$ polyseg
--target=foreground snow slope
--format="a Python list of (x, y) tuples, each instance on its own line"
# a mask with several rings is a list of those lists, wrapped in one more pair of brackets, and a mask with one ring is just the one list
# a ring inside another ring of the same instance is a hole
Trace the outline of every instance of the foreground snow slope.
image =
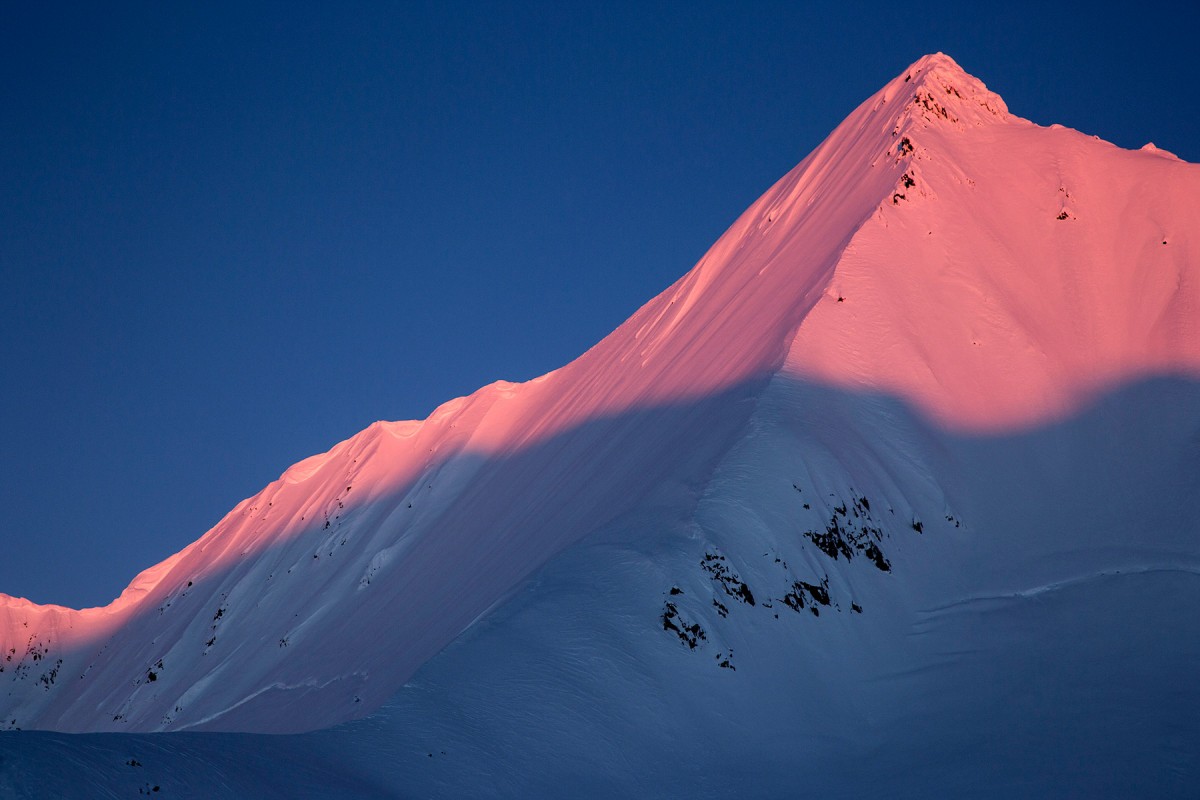
[[(792, 797), (1192, 797), (1199, 773), (1200, 689), (1194, 680), (1200, 637), (1194, 611), (1200, 601), (1194, 498), (1200, 495), (1196, 434), (1200, 427), (1200, 386), (1161, 379), (1106, 396), (1071, 421), (1012, 436), (961, 437), (932, 431), (894, 398), (854, 396), (793, 385), (790, 400), (804, 403), (817, 424), (869, 432), (870, 418), (886, 409), (892, 425), (943, 449), (933, 469), (970, 472), (954, 499), (962, 526), (927, 518), (919, 535), (905, 521), (884, 538), (890, 573), (859, 556), (835, 560), (813, 551), (802, 531), (823, 528), (787, 479), (814, 465), (834, 467), (832, 486), (841, 486), (848, 473), (819, 449), (803, 461), (788, 445), (819, 442), (807, 424), (772, 423), (722, 466), (695, 522), (680, 521), (662, 509), (622, 520), (554, 558), (514, 597), (425, 664), (404, 688), (373, 715), (328, 730), (283, 736), (236, 734), (8, 734), (0, 737), (0, 797), (128, 796), (157, 784), (170, 797)], [(703, 566), (706, 554), (721, 552), (756, 599), (753, 606), (729, 595)], [(668, 602), (707, 636), (692, 650), (661, 623)], [(798, 611), (783, 601), (799, 581), (819, 585), (829, 578), (830, 606), (806, 599)], [(882, 496), (865, 494), (873, 511)]]
[(516, 795), (589, 785), (596, 793), (689, 796), (794, 792), (922, 794), (938, 787), (996, 797), (1031, 788), (1182, 794), (1198, 775), (1200, 700), (1189, 673), (1200, 654), (1200, 627), (1189, 612), (1200, 598), (1200, 404), (1199, 169), (1156, 150), (1129, 152), (1066, 128), (1042, 128), (1008, 114), (1003, 101), (941, 54), (921, 59), (854, 112), (822, 145), (747, 210), (694, 269), (576, 362), (526, 385), (497, 384), (445, 405), (424, 422), (382, 423), (293, 468), (179, 555), (146, 572), (109, 608), (76, 611), (9, 600), (0, 609), (7, 661), (0, 710), (9, 726), (66, 730), (303, 731), (372, 715), (327, 731), (264, 740), (224, 735), (66, 739), (49, 735), (0, 740), (16, 756), (1, 763), (12, 792), (68, 791), (76, 771), (44, 772), (65, 753), (115, 792), (149, 774), (176, 793), (217, 794), (198, 775), (219, 774), (234, 797), (269, 779), (283, 797), (303, 786), (328, 795)]

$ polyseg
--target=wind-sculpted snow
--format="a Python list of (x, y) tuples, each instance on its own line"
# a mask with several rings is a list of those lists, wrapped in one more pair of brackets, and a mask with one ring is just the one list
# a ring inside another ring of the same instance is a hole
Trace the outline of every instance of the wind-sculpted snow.
[[(1200, 652), (1200, 627), (1188, 612), (1200, 597), (1200, 450), (1200, 169), (1152, 149), (1130, 152), (1060, 126), (1044, 128), (1010, 114), (1000, 98), (942, 54), (922, 58), (852, 113), (813, 153), (755, 202), (692, 270), (577, 360), (528, 384), (497, 383), (443, 405), (424, 421), (381, 423), (293, 467), (179, 554), (141, 574), (110, 607), (77, 611), (6, 598), (0, 605), (0, 727), (81, 731), (323, 731), (274, 741), (270, 750), (304, 762), (321, 795), (336, 796), (339, 776), (354, 775), (353, 796), (531, 796), (586, 785), (598, 796), (759, 796), (817, 790), (824, 796), (1008, 795), (1046, 785), (1064, 791), (1147, 786), (1156, 797), (1177, 794), (1198, 776), (1200, 700), (1188, 674)], [(111, 761), (122, 745), (176, 793), (203, 795), (171, 770), (190, 759), (229, 776), (231, 797), (262, 780), (293, 794), (268, 759), (237, 765), (233, 740), (211, 733), (155, 753), (148, 739), (106, 739), (78, 763), (126, 785), (137, 768)], [(42, 736), (17, 743), (17, 764), (47, 756), (66, 740)]]

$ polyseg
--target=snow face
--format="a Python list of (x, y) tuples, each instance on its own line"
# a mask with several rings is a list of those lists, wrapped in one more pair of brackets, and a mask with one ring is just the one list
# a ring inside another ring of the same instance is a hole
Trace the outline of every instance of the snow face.
[[(309, 766), (322, 787), (349, 773), (369, 785), (452, 797), (486, 784), (509, 797), (587, 781), (599, 795), (777, 794), (798, 779), (829, 794), (975, 792), (982, 775), (1004, 797), (1032, 770), (1054, 787), (1125, 786), (1153, 774), (1165, 796), (1197, 775), (1199, 700), (1187, 672), (1200, 652), (1200, 630), (1185, 612), (1200, 595), (1200, 530), (1191, 497), (1200, 496), (1200, 409), (1199, 168), (1149, 151), (1128, 152), (1062, 127), (1043, 128), (1009, 114), (1003, 101), (943, 54), (922, 58), (857, 109), (813, 153), (755, 202), (690, 272), (575, 362), (527, 384), (497, 383), (443, 405), (423, 422), (381, 423), (295, 466), (179, 554), (141, 574), (110, 607), (78, 611), (2, 598), (0, 642), (13, 659), (0, 674), (0, 719), (9, 727), (80, 731), (305, 731), (347, 724), (270, 745)], [(272, 776), (272, 760), (232, 766), (233, 739), (210, 734), (154, 750), (160, 775), (193, 758), (251, 782)], [(21, 744), (32, 764), (64, 740), (40, 737)], [(80, 764), (112, 774), (106, 743)], [(1045, 754), (1065, 741), (1074, 748), (1053, 764)]]

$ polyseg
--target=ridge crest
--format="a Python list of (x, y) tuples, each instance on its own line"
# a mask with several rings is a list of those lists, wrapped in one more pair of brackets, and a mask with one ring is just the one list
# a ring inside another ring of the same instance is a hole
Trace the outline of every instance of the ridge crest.
[(1008, 120), (1011, 116), (1005, 101), (977, 78), (964, 70), (948, 55), (938, 52), (919, 58), (885, 88), (884, 101), (898, 100), (906, 105), (897, 123), (896, 132), (911, 122), (925, 128), (933, 124), (949, 123), (961, 128), (978, 126)]

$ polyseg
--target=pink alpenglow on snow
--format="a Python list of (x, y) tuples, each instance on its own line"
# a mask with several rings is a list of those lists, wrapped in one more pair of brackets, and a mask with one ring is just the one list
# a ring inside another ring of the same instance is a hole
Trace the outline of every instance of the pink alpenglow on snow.
[(231, 730), (282, 732), (318, 729), (365, 715), (387, 701), (413, 674), (551, 558), (604, 526), (664, 507), (691, 515), (719, 465), (756, 424), (756, 407), (767, 388), (790, 381), (898, 399), (941, 430), (992, 434), (1025, 430), (1076, 414), (1103, 391), (1149, 376), (1200, 376), (1200, 169), (1151, 146), (1131, 152), (1061, 126), (1043, 127), (1010, 114), (1004, 102), (944, 54), (923, 57), (855, 110), (818, 148), (745, 211), (693, 269), (577, 360), (526, 384), (495, 383), (443, 405), (424, 421), (381, 422), (290, 469), (181, 552), (144, 572), (109, 607), (78, 611), (0, 596), (1, 719), (18, 727), (70, 731)]
[(903, 105), (889, 149), (878, 154), (872, 169), (903, 174), (846, 245), (822, 300), (802, 321), (784, 367), (794, 374), (846, 388), (870, 388), (901, 396), (944, 426), (970, 431), (1006, 431), (1060, 419), (1078, 410), (1099, 392), (1150, 375), (1200, 376), (1200, 287), (1195, 279), (1200, 168), (1168, 157), (1150, 147), (1131, 152), (1063, 126), (1040, 127), (1008, 113), (1003, 101), (941, 54), (924, 58), (855, 113), (888, 116), (890, 106)]

